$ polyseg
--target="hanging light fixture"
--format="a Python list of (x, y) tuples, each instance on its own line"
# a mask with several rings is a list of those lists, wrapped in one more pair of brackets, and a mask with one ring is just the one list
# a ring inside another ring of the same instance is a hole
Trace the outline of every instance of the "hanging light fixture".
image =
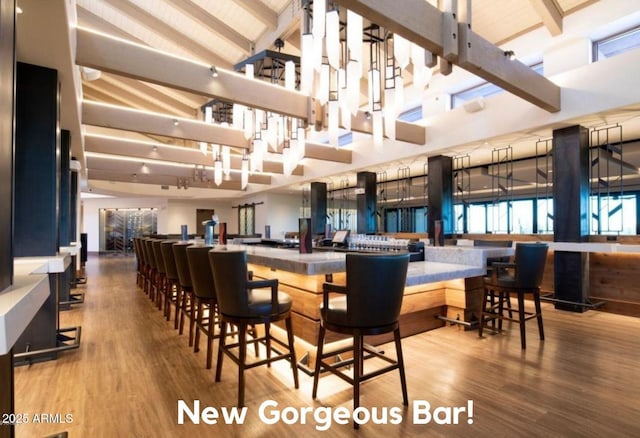
[(248, 183), (249, 175), (249, 160), (247, 156), (246, 151), (243, 155), (241, 169), (241, 189), (243, 190), (247, 187)]
[(222, 146), (221, 151), (222, 149), (222, 161), (223, 171), (225, 176), (229, 176), (230, 174), (231, 167), (230, 148), (229, 146)]
[(312, 31), (313, 35), (313, 61), (314, 69), (318, 71), (320, 70), (322, 64), (323, 50), (323, 45), (325, 33), (326, 13), (326, 0), (316, 0), (313, 5), (313, 27)]
[(337, 5), (334, 9), (326, 13), (326, 51), (329, 64), (332, 68), (337, 69), (340, 67), (340, 55), (341, 49), (339, 11)]
[(292, 90), (294, 90), (296, 85), (295, 82), (295, 63), (292, 61), (286, 61), (285, 64), (285, 88)]
[(222, 162), (219, 155), (219, 151), (215, 156), (214, 165), (214, 183), (219, 187), (222, 182), (223, 178), (223, 169)]

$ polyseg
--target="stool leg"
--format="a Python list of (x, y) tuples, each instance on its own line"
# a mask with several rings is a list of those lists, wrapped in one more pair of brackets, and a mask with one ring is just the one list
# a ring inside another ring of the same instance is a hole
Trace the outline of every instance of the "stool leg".
[(321, 325), (319, 329), (319, 333), (318, 337), (315, 369), (314, 373), (314, 377), (312, 394), (312, 398), (315, 399), (317, 395), (317, 390), (319, 377), (321, 369), (321, 363), (323, 351), (323, 347), (325, 332), (325, 328)]
[(538, 325), (540, 338), (542, 340), (544, 340), (544, 333), (542, 317), (541, 310), (540, 295), (539, 290), (535, 290), (533, 294), (535, 306)]
[(298, 373), (296, 357), (294, 345), (294, 339), (291, 316), (290, 316), (285, 319), (288, 341), (290, 355), (290, 359), (293, 371), (294, 385), (297, 390), (299, 387)]
[(207, 329), (207, 357), (206, 368), (211, 370), (212, 362), (212, 345), (214, 334), (215, 329), (214, 324), (215, 320), (214, 305), (209, 305), (209, 319)]
[(482, 306), (481, 313), (480, 311), (479, 329), (478, 333), (479, 337), (482, 337), (483, 333), (484, 324), (486, 307), (487, 304), (488, 292), (487, 288), (485, 288), (483, 293)]
[(404, 369), (404, 365), (402, 349), (401, 342), (400, 331), (398, 327), (394, 331), (394, 336), (396, 348), (396, 353), (400, 376), (402, 392), (403, 396), (403, 404), (408, 407), (408, 397), (406, 383), (406, 378)]
[[(360, 349), (362, 342), (361, 336), (355, 333), (353, 340), (353, 354), (354, 358), (353, 371), (353, 410), (355, 411), (359, 406), (359, 390), (362, 366), (362, 352)], [(354, 429), (359, 429), (359, 425), (354, 419)]]
[(246, 328), (247, 330), (247, 325), (241, 322), (238, 326), (239, 343), (238, 372), (238, 407), (244, 407), (244, 392), (245, 386), (244, 371), (246, 363), (247, 337)]
[(215, 382), (219, 382), (221, 378), (222, 367), (224, 354), (223, 353), (225, 347), (227, 332), (227, 323), (223, 322), (221, 325), (221, 329), (218, 348), (217, 361), (216, 369)]
[(194, 352), (199, 352), (200, 332), (201, 332), (200, 328), (203, 323), (203, 311), (202, 304), (198, 298), (194, 298), (194, 304), (197, 303), (197, 307), (195, 311), (196, 324), (195, 327), (194, 350)]
[(266, 346), (267, 366), (269, 369), (271, 366), (271, 361), (270, 363), (271, 355), (271, 346), (270, 327), (270, 323), (266, 321), (265, 326), (265, 342)]
[(518, 291), (518, 304), (519, 322), (520, 326), (521, 344), (522, 349), (526, 349), (526, 340), (525, 319), (524, 298), (524, 294)]

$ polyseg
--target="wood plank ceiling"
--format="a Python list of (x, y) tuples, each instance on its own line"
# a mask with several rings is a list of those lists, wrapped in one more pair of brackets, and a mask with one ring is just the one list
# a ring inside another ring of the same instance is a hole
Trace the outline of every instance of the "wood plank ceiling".
[[(110, 35), (167, 53), (206, 64), (232, 69), (233, 65), (265, 49), (275, 50), (274, 43), (278, 37), (285, 41), (284, 52), (299, 56), (300, 22), (300, 0), (76, 0), (78, 26)], [(105, 127), (87, 126), (86, 151), (96, 153), (87, 162), (89, 180), (103, 180), (162, 185), (166, 184), (175, 185), (180, 179), (189, 178), (192, 187), (213, 187), (207, 178), (197, 177), (198, 167), (204, 164), (203, 159), (191, 153), (184, 154), (179, 166), (172, 167), (162, 163), (163, 159), (161, 153), (157, 161), (142, 163), (153, 169), (150, 176), (134, 170), (140, 166), (141, 155), (134, 148), (98, 148), (96, 138), (102, 136), (121, 136), (135, 142), (152, 143), (196, 149), (197, 143), (189, 139), (178, 139), (165, 136), (116, 131)], [(559, 34), (562, 22), (561, 17), (593, 1), (586, 0), (472, 0), (472, 29), (492, 44), (499, 44), (540, 26), (546, 26), (552, 34)], [(103, 71), (96, 80), (87, 70), (83, 84), (83, 100), (160, 113), (186, 119), (203, 120), (200, 109), (211, 97), (165, 87)], [(269, 184), (271, 179), (267, 176), (252, 177), (251, 183)], [(129, 156), (136, 165), (123, 165), (121, 161), (108, 159)], [(219, 188), (238, 190), (237, 180), (231, 180)], [(176, 159), (175, 154), (167, 154), (165, 160), (170, 163)], [(270, 169), (277, 172), (277, 165)]]

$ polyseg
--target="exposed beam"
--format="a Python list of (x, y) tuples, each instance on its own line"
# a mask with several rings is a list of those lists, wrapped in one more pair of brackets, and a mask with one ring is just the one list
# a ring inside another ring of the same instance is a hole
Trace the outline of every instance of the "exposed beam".
[(177, 30), (138, 6), (125, 0), (103, 0), (112, 6), (153, 32), (157, 33), (162, 38), (173, 41), (177, 45), (182, 47), (188, 52), (194, 55), (202, 61), (218, 65), (227, 68), (231, 67), (231, 62), (227, 61), (211, 50)]
[[(561, 110), (560, 88), (544, 77), (536, 73), (528, 67), (516, 60), (509, 60), (500, 49), (473, 32), (466, 24), (460, 23), (458, 27), (458, 50), (459, 54), (457, 58), (449, 51), (450, 61), (526, 100), (550, 112), (556, 112)], [(444, 54), (443, 29), (444, 16), (442, 12), (424, 0), (404, 0), (400, 9), (395, 2), (385, 0), (335, 0), (341, 5), (401, 36), (440, 56)]]
[(83, 124), (110, 128), (183, 139), (221, 144), (241, 148), (248, 148), (249, 144), (240, 130), (220, 126), (198, 121), (179, 118), (170, 115), (154, 113), (84, 101), (82, 105), (82, 120)]
[[(85, 138), (85, 151), (90, 152), (128, 156), (141, 159), (148, 159), (197, 165), (212, 166), (213, 160), (211, 153), (204, 155), (199, 149), (138, 141), (129, 139), (87, 134)], [(263, 172), (269, 173), (284, 174), (282, 162), (264, 160), (263, 165)], [(231, 168), (240, 170), (242, 158), (234, 154), (231, 158)], [(301, 165), (294, 170), (293, 175), (304, 176), (304, 170)]]
[[(89, 180), (110, 181), (143, 184), (175, 186), (179, 179), (187, 179), (188, 187), (199, 188), (207, 188), (225, 190), (234, 190), (238, 191), (242, 190), (241, 185), (240, 175), (234, 176), (227, 180), (223, 180), (220, 186), (216, 186), (213, 180), (213, 176), (210, 170), (206, 181), (194, 180), (188, 176), (159, 175), (135, 173), (135, 177), (131, 174), (122, 173), (106, 170), (89, 168), (87, 172)], [(271, 178), (267, 175), (255, 175), (249, 175), (249, 183), (266, 185), (270, 184)]]
[(553, 37), (562, 34), (563, 18), (563, 14), (562, 10), (555, 0), (530, 0), (530, 2), (542, 20), (545, 26)]
[(176, 57), (85, 29), (77, 28), (77, 39), (76, 63), (109, 72), (219, 99), (243, 104), (251, 107), (307, 119), (310, 106), (310, 98), (299, 92), (286, 89), (266, 82), (248, 78), (234, 72), (218, 68), (218, 77), (212, 77), (210, 68), (206, 65)]
[(473, 32), (465, 25), (459, 25), (460, 53), (458, 61), (458, 65), (506, 90), (519, 97), (550, 112), (558, 112), (561, 108), (561, 95), (560, 88), (547, 79), (519, 61), (505, 56), (504, 51)]
[[(426, 142), (426, 128), (423, 126), (399, 120), (396, 120), (396, 140), (419, 145), (424, 145)], [(351, 117), (351, 130), (357, 132), (372, 134), (373, 130), (372, 121), (367, 116), (365, 111), (359, 111), (357, 115)]]
[(235, 4), (236, 3), (256, 17), (257, 19), (261, 21), (271, 30), (275, 29), (277, 26), (278, 18), (277, 13), (260, 1), (252, 0), (235, 0)]
[[(211, 14), (205, 9), (201, 7), (196, 3), (190, 0), (172, 0), (170, 4), (174, 7), (178, 8), (192, 19), (198, 22), (227, 41), (233, 44), (246, 54), (249, 54), (252, 42), (247, 38), (228, 25)], [(263, 3), (254, 1), (251, 3)]]
[[(299, 28), (302, 11), (300, 4), (300, 0), (291, 0), (290, 2), (277, 17), (277, 26), (271, 30), (264, 33), (255, 41), (255, 52), (258, 53), (267, 49), (273, 49), (275, 40), (279, 38), (286, 41), (292, 38), (300, 38)], [(253, 0), (248, 0), (252, 3), (260, 3)]]
[(338, 149), (324, 144), (309, 142), (305, 142), (305, 158), (308, 158), (350, 164), (352, 163), (352, 151), (347, 149)]

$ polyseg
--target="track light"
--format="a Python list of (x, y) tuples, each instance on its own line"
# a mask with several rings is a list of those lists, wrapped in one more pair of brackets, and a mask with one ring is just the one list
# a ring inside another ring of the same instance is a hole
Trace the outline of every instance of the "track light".
[(508, 50), (504, 51), (504, 56), (509, 58), (511, 60), (515, 59), (515, 52), (512, 50)]
[(176, 119), (174, 119), (173, 122), (174, 126), (179, 126), (179, 121)]
[(368, 111), (365, 111), (364, 116), (366, 120), (370, 120), (372, 118), (372, 114)]
[(218, 76), (218, 72), (216, 67), (215, 66), (211, 66), (210, 68), (211, 76), (215, 78), (219, 77)]

